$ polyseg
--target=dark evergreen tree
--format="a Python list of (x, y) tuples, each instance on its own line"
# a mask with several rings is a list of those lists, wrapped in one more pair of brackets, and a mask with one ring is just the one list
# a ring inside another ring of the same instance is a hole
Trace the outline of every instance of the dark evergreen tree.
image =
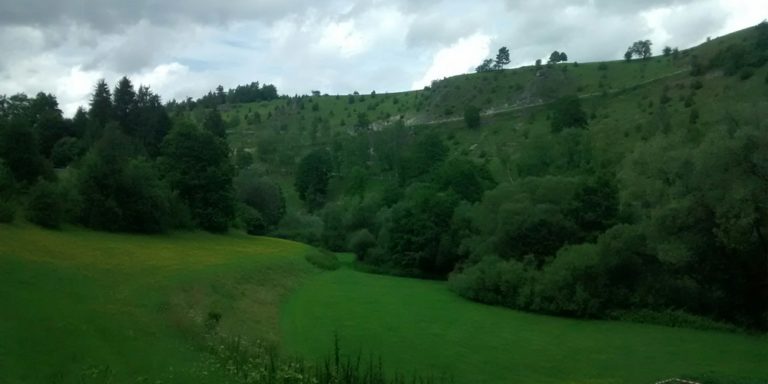
[(136, 114), (137, 105), (136, 92), (131, 81), (126, 77), (122, 77), (115, 88), (113, 95), (113, 112), (115, 120), (118, 122), (123, 132), (132, 137), (136, 137), (137, 131), (137, 112)]
[(216, 137), (224, 139), (226, 138), (226, 126), (224, 121), (220, 113), (217, 108), (213, 108), (208, 111), (205, 117), (203, 124), (204, 129), (216, 136)]
[(94, 89), (94, 92), (90, 101), (90, 108), (88, 114), (89, 118), (96, 123), (96, 125), (99, 129), (103, 129), (109, 121), (113, 119), (114, 115), (113, 113), (112, 98), (110, 90), (105, 80), (100, 79)]

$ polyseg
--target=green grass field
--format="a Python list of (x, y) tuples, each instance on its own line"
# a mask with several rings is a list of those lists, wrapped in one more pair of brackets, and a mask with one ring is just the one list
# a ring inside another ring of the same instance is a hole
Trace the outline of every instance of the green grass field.
[(367, 274), (346, 268), (314, 277), (291, 296), (282, 313), (284, 344), (289, 351), (318, 357), (327, 352), (334, 333), (338, 333), (343, 349), (382, 355), (386, 366), (398, 367), (402, 372), (425, 371), (450, 374), (458, 383), (652, 383), (663, 378), (708, 374), (723, 377), (744, 377), (768, 380), (768, 341), (767, 337), (691, 330), (621, 322), (576, 320), (536, 315), (469, 302), (451, 293), (443, 283)]
[(218, 330), (223, 334), (277, 342), (279, 303), (299, 280), (318, 271), (304, 260), (304, 255), (310, 248), (301, 244), (276, 239), (231, 235), (224, 236), (199, 233), (186, 233), (157, 236), (120, 235), (76, 229), (49, 231), (22, 224), (12, 226), (0, 225), (0, 370), (0, 383), (67, 383), (146, 382), (181, 383), (218, 382), (217, 373), (206, 368), (207, 354), (203, 353), (204, 320), (211, 310), (222, 314)]

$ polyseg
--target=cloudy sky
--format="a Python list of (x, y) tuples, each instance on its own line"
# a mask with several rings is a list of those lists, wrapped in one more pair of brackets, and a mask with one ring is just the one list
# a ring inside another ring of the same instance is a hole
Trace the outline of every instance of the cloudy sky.
[(120, 77), (127, 74), (135, 83), (149, 85), (166, 99), (196, 97), (220, 84), (227, 88), (253, 81), (274, 83), (282, 94), (304, 94), (316, 89), (324, 93), (383, 92), (422, 88), (432, 80), (469, 71), (503, 45), (510, 48), (512, 66), (528, 64), (554, 50), (564, 50), (572, 60), (583, 62), (621, 58), (630, 42), (650, 38), (657, 51), (665, 45), (685, 48), (726, 33), (754, 25), (768, 17), (766, 0), (537, 0), (467, 0), (364, 0), (360, 1), (264, 0), (230, 0), (218, 2), (206, 0), (0, 0), (0, 94), (48, 92), (56, 94), (66, 115), (71, 115), (78, 106), (86, 104), (95, 81), (104, 77), (111, 85)]

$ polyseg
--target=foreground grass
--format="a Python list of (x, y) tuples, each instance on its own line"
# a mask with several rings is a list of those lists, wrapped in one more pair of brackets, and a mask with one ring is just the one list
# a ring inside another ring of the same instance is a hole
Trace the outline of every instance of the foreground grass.
[(383, 356), (385, 365), (395, 367), (405, 372), (425, 370), (452, 374), (457, 383), (652, 383), (663, 378), (686, 376), (743, 377), (757, 379), (759, 383), (768, 380), (768, 341), (767, 337), (681, 329), (622, 322), (575, 320), (536, 315), (469, 302), (454, 295), (442, 283), (367, 274), (345, 269), (314, 277), (289, 298), (282, 314), (285, 346), (292, 352), (321, 357), (336, 331), (348, 349), (375, 350)]
[(204, 344), (207, 332), (206, 321), (212, 314), (218, 314), (216, 333), (277, 343), (279, 303), (301, 279), (318, 271), (303, 259), (310, 247), (288, 241), (239, 235), (214, 235), (199, 233), (186, 233), (157, 236), (118, 235), (77, 229), (49, 231), (21, 224), (0, 226), (0, 383), (55, 383), (158, 382), (171, 383), (226, 382), (224, 373), (209, 369)]

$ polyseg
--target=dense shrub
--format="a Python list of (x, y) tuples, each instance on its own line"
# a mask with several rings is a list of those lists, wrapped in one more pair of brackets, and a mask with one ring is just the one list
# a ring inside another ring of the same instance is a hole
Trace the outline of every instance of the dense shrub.
[(255, 171), (247, 170), (241, 173), (235, 180), (236, 191), (238, 200), (256, 210), (262, 216), (267, 227), (271, 228), (278, 224), (285, 214), (286, 209), (284, 197), (280, 186), (267, 178), (258, 176)]
[(465, 108), (464, 113), (464, 122), (468, 128), (473, 129), (479, 127), (480, 123), (480, 110), (477, 106), (470, 105)]
[(26, 210), (27, 219), (33, 223), (48, 228), (56, 229), (60, 227), (64, 218), (65, 209), (64, 206), (65, 202), (57, 184), (53, 182), (41, 181), (30, 190)]
[(66, 166), (81, 155), (82, 150), (81, 145), (78, 139), (73, 137), (64, 137), (55, 143), (52, 150), (51, 159), (54, 167), (61, 168)]
[(367, 257), (369, 252), (372, 248), (376, 246), (376, 240), (374, 236), (366, 229), (361, 229), (354, 233), (350, 236), (349, 245), (349, 249), (356, 254), (359, 260), (364, 261)]
[(15, 192), (15, 183), (13, 175), (11, 171), (1, 159), (0, 162), (0, 223), (9, 223), (14, 220), (16, 208), (13, 200)]
[(304, 214), (297, 212), (293, 212), (287, 214), (280, 222), (274, 232), (275, 236), (315, 245), (319, 245), (322, 239), (323, 223), (321, 219), (316, 216), (309, 214)]
[(0, 203), (0, 223), (10, 223), (14, 221), (16, 213), (16, 209), (15, 204), (11, 201), (6, 200), (2, 200)]
[(257, 236), (266, 234), (268, 226), (261, 214), (253, 208), (247, 205), (240, 205), (238, 215), (241, 222), (244, 228), (248, 234)]

